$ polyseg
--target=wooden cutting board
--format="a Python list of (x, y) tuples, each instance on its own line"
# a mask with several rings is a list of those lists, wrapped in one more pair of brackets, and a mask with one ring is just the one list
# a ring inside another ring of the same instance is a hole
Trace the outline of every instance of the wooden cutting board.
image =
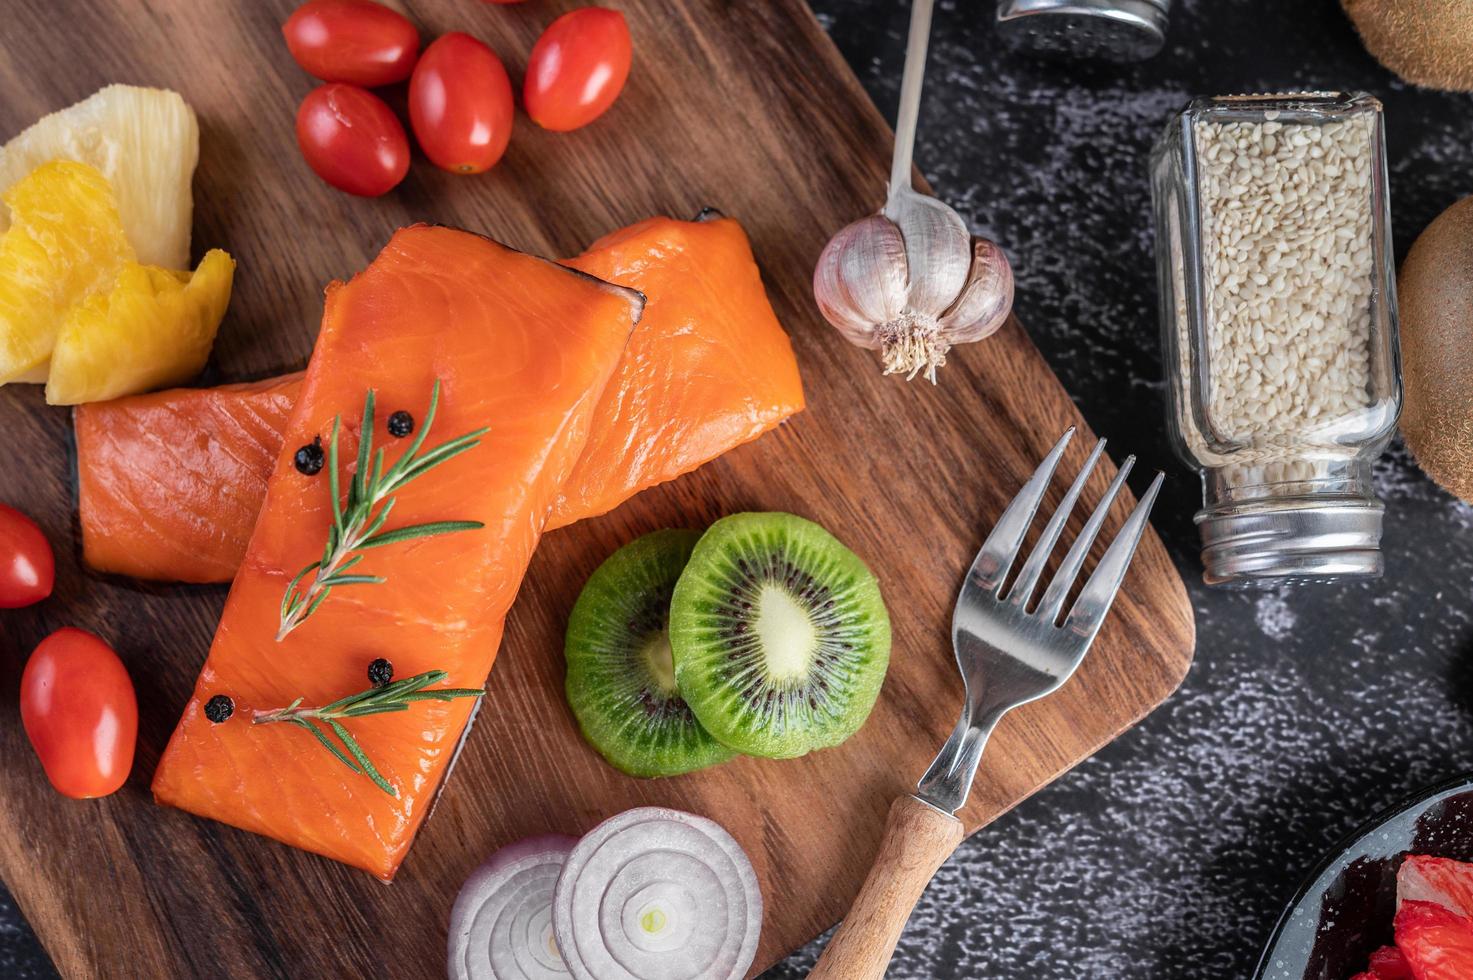
[[(950, 359), (938, 386), (881, 377), (872, 354), (848, 346), (814, 311), (810, 271), (830, 232), (879, 205), (892, 141), (885, 123), (801, 0), (620, 0), (635, 38), (636, 64), (625, 94), (609, 115), (581, 133), (548, 134), (521, 117), (507, 158), (488, 176), (452, 177), (419, 159), (398, 191), (374, 202), (331, 191), (302, 164), (293, 139), (293, 109), (314, 83), (290, 61), (279, 34), (292, 0), (9, 1), (0, 43), (0, 135), (116, 81), (174, 87), (198, 110), (203, 137), (195, 190), (194, 252), (221, 245), (239, 260), (235, 295), (205, 382), (255, 378), (301, 367), (313, 346), (324, 283), (363, 268), (397, 227), (420, 219), (459, 225), (548, 256), (573, 255), (601, 233), (657, 212), (687, 217), (710, 204), (741, 220), (750, 234), (776, 308), (792, 335), (811, 408), (777, 431), (602, 518), (551, 534), (540, 547), (513, 613), (484, 707), (455, 773), (395, 883), (386, 887), (359, 871), (151, 803), (147, 786), (208, 646), (226, 589), (161, 586), (95, 576), (80, 567), (67, 411), (45, 407), (36, 388), (0, 388), (0, 423), (9, 460), (0, 470), (0, 500), (25, 507), (43, 526), (58, 552), (57, 594), (40, 606), (0, 616), (0, 873), (66, 977), (439, 977), (449, 908), (462, 878), (493, 849), (533, 832), (580, 833), (624, 807), (661, 803), (716, 817), (745, 846), (761, 877), (767, 911), (755, 970), (767, 967), (841, 918), (867, 869), (891, 798), (910, 789), (954, 723), (962, 695), (948, 640), (951, 605), (963, 570), (998, 513), (1062, 430), (1084, 420), (1018, 324)], [(691, 777), (641, 782), (613, 771), (582, 743), (561, 695), (564, 621), (583, 580), (617, 546), (655, 527), (692, 526), (747, 508), (791, 510), (822, 522), (875, 567), (894, 621), (894, 655), (882, 697), (865, 729), (842, 748), (787, 762), (740, 760)], [(974, 831), (1112, 739), (1166, 697), (1186, 674), (1194, 644), (1192, 612), (1182, 584), (1155, 534), (1147, 535), (1110, 619), (1080, 672), (1057, 695), (1010, 714), (997, 730), (962, 818)], [(15, 705), (22, 663), (42, 635), (69, 624), (109, 637), (132, 672), (141, 709), (137, 762), (126, 788), (101, 802), (68, 801), (50, 790), (26, 742)], [(462, 29), (488, 40), (518, 76), (539, 29), (575, 0), (543, 0), (505, 8), (469, 0), (415, 0), (404, 5), (427, 37)], [(1093, 440), (1078, 438), (1065, 461), (1077, 467)], [(1114, 467), (1104, 467), (1085, 495), (1096, 498)]]

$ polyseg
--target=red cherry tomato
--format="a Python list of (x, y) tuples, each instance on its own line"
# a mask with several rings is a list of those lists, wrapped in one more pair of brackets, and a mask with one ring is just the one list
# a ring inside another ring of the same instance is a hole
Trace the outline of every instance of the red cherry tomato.
[(459, 174), (480, 173), (495, 165), (503, 155), (510, 138), (514, 115), (514, 100), (510, 80), (501, 61), (489, 47), (467, 34), (456, 32), (439, 37), (426, 48), (412, 75), (409, 90), (409, 112), (412, 129), (427, 157), (439, 167)]
[(401, 123), (386, 103), (365, 89), (340, 83), (328, 83), (308, 94), (299, 108), (296, 120), (296, 135), (303, 156), (314, 171), (329, 184), (343, 191), (362, 196), (380, 196), (396, 186), (406, 174), (410, 161), (409, 143)]
[(124, 784), (133, 763), (138, 720), (136, 698), (127, 670), (112, 649), (97, 636), (76, 628), (61, 628), (43, 640), (26, 663), (21, 680), (20, 707), (23, 725), (49, 780), (58, 792), (73, 798), (93, 798), (111, 794)]
[(620, 94), (629, 73), (632, 56), (632, 41), (622, 13), (600, 7), (586, 7), (564, 14), (549, 25), (532, 48), (522, 95), (528, 115), (546, 130), (567, 131), (586, 125), (605, 112)]
[(388, 85), (409, 78), (418, 54), (419, 35), (412, 23), (399, 13), (370, 0), (311, 0), (296, 9), (283, 26), (282, 31), (291, 55), (303, 69), (324, 81), (349, 83), (367, 87)]
[(31, 605), (49, 596), (54, 584), (54, 557), (49, 544), (40, 528), (23, 513), (0, 503), (0, 609), (15, 608)]

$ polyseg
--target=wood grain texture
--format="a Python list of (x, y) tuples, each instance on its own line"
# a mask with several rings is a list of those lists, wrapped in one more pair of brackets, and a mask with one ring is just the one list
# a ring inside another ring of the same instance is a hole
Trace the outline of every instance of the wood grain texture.
[[(947, 640), (952, 598), (988, 526), (1065, 426), (1084, 422), (1017, 323), (950, 359), (938, 387), (881, 377), (871, 354), (846, 345), (815, 313), (808, 276), (830, 232), (881, 203), (891, 134), (801, 0), (641, 0), (622, 3), (636, 42), (636, 65), (623, 98), (603, 121), (579, 133), (547, 134), (520, 117), (508, 156), (491, 174), (457, 178), (418, 159), (402, 188), (380, 200), (355, 199), (321, 185), (298, 158), (292, 131), (293, 108), (314, 83), (289, 60), (278, 29), (292, 2), (9, 0), (0, 39), (0, 135), (116, 80), (173, 87), (200, 113), (201, 160), (195, 183), (195, 251), (224, 246), (239, 260), (235, 295), (205, 382), (258, 378), (303, 366), (316, 331), (324, 282), (362, 269), (398, 226), (420, 219), (460, 225), (543, 255), (572, 255), (603, 232), (657, 212), (686, 217), (711, 204), (744, 222), (804, 374), (810, 409), (779, 430), (605, 516), (549, 535), (540, 547), (511, 618), (483, 712), (434, 814), (392, 887), (346, 867), (149, 802), (147, 783), (193, 683), (224, 600), (225, 589), (154, 586), (90, 575), (80, 566), (67, 413), (43, 406), (38, 389), (0, 388), (0, 422), (12, 464), (0, 469), (0, 500), (25, 506), (45, 528), (59, 553), (57, 595), (40, 606), (0, 616), (0, 810), (0, 872), (65, 976), (74, 977), (439, 977), (448, 911), (461, 879), (494, 848), (533, 832), (583, 833), (603, 817), (636, 804), (672, 805), (719, 819), (749, 852), (762, 882), (767, 910), (755, 973), (835, 922), (846, 912), (877, 849), (890, 800), (909, 791), (953, 725), (963, 695)], [(582, 743), (562, 696), (561, 632), (581, 582), (616, 546), (659, 526), (692, 526), (741, 509), (788, 509), (823, 523), (873, 565), (896, 627), (891, 671), (869, 725), (844, 747), (789, 762), (738, 760), (705, 773), (655, 782), (622, 777)], [(995, 733), (962, 821), (972, 832), (1131, 726), (1181, 682), (1194, 648), (1192, 609), (1170, 560), (1153, 533), (1143, 543), (1113, 614), (1079, 673), (1056, 695), (1010, 713)], [(65, 624), (93, 629), (112, 640), (133, 674), (141, 709), (138, 756), (130, 782), (111, 799), (81, 804), (51, 792), (32, 757), (14, 707), (21, 663), (43, 634)], [(487, 39), (517, 76), (541, 26), (576, 0), (500, 6), (458, 0), (402, 3), (428, 37), (459, 28)], [(1081, 464), (1090, 440), (1076, 439), (1064, 468)], [(1104, 465), (1085, 493), (1096, 498), (1114, 470)]]
[(908, 794), (897, 798), (891, 805), (883, 838), (859, 893), (810, 975), (810, 980), (883, 980), (897, 942), (913, 908), (936, 871), (963, 840), (966, 828), (958, 819)]

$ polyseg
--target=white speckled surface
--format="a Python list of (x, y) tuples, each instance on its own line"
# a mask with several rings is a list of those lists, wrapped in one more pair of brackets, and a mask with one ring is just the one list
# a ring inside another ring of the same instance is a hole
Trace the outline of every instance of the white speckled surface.
[[(939, 5), (916, 161), (937, 189), (981, 232), (1002, 241), (1017, 268), (1019, 314), (1097, 432), (1171, 475), (1155, 521), (1192, 589), (1200, 633), (1196, 664), (1181, 691), (1141, 726), (968, 842), (940, 872), (913, 917), (889, 974), (892, 980), (1079, 980), (1085, 978), (1236, 980), (1249, 974), (1283, 904), (1321, 854), (1362, 819), (1408, 792), (1468, 767), (1473, 746), (1473, 510), (1432, 487), (1398, 448), (1377, 469), (1377, 485), (1386, 500), (1387, 578), (1381, 582), (1264, 595), (1212, 593), (1200, 586), (1193, 515), (1200, 489), (1171, 455), (1165, 441), (1145, 156), (1167, 116), (1194, 95), (1314, 87), (1365, 88), (1387, 103), (1395, 235), (1399, 255), (1439, 210), (1473, 190), (1473, 97), (1417, 91), (1396, 81), (1366, 56), (1334, 0), (1177, 0), (1167, 49), (1151, 62), (1129, 68), (1034, 62), (1003, 53), (992, 34), (989, 0), (945, 0)], [(887, 0), (812, 0), (820, 17), (882, 109), (893, 116), (907, 6)], [(0, 891), (0, 976), (29, 980), (55, 975), (10, 903)], [(815, 943), (769, 973), (766, 980), (793, 980), (806, 974), (821, 947)]]

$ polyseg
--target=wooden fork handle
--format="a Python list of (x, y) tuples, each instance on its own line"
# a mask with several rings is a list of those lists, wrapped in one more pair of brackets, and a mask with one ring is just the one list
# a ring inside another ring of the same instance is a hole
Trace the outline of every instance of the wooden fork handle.
[(912, 796), (902, 796), (892, 803), (880, 848), (869, 873), (845, 920), (829, 942), (808, 980), (882, 980), (898, 940), (915, 905), (939, 866), (951, 855), (964, 837), (964, 826), (956, 818)]

